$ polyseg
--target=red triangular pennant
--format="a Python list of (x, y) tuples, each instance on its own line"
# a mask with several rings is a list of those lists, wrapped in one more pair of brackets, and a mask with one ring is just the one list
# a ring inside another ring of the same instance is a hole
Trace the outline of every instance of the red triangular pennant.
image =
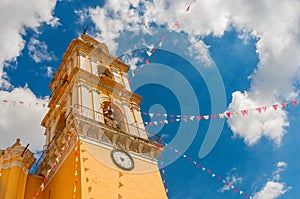
[(186, 12), (188, 12), (190, 8), (190, 4), (186, 9)]
[(231, 113), (230, 112), (226, 112), (226, 115), (229, 119), (231, 115)]
[(283, 104), (282, 102), (282, 107), (285, 108), (286, 108), (287, 104), (285, 101)]
[(202, 118), (203, 117), (199, 115), (198, 117), (197, 115), (197, 119), (200, 121)]
[(165, 40), (166, 39), (166, 35), (163, 35), (162, 38), (162, 40)]
[(247, 115), (248, 114), (248, 110), (242, 110), (241, 112), (243, 116)]
[(180, 26), (179, 22), (177, 20), (175, 24), (178, 29)]
[(39, 196), (39, 192), (38, 191), (32, 196), (35, 198), (37, 198)]
[(297, 101), (295, 100), (293, 100), (292, 103), (295, 107), (297, 103)]
[(261, 112), (261, 107), (257, 108), (256, 109), (260, 114)]
[(264, 110), (265, 113), (267, 109), (267, 107), (265, 106), (261, 108)]
[(215, 119), (215, 114), (211, 114), (211, 118), (214, 119)]
[(276, 111), (278, 107), (278, 104), (273, 104), (273, 107)]
[(184, 116), (183, 120), (186, 122), (187, 122), (187, 116)]
[(149, 60), (147, 58), (145, 61), (146, 64), (149, 64)]

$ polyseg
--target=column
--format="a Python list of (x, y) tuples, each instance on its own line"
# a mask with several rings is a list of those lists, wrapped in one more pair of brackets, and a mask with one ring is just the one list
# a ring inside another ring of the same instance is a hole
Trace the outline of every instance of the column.
[(123, 102), (123, 107), (127, 121), (128, 125), (127, 123), (128, 129), (130, 134), (137, 135), (137, 133), (135, 129), (134, 122), (130, 111), (129, 104), (128, 102)]

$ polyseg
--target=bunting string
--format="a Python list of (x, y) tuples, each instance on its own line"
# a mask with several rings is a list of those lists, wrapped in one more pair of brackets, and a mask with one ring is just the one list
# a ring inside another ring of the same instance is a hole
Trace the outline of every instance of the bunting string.
[(49, 103), (33, 102), (29, 101), (17, 100), (4, 99), (0, 99), (0, 103), (1, 102), (4, 104), (15, 106), (20, 105), (22, 105), (30, 107), (40, 107), (47, 108), (47, 104)]
[(161, 155), (159, 159), (160, 161), (160, 167), (162, 172), (162, 176), (161, 174), (162, 178), (164, 187), (167, 198), (169, 197), (168, 188), (167, 184), (166, 183), (166, 173), (164, 168), (162, 156)]
[(167, 114), (156, 113), (146, 112), (142, 112), (143, 115), (149, 115), (150, 118), (163, 118), (165, 119), (161, 120), (142, 122), (146, 125), (163, 125), (176, 122), (179, 122), (183, 120), (184, 122), (193, 121), (207, 120), (211, 119), (213, 120), (218, 118), (221, 119), (226, 119), (236, 117), (243, 117), (247, 116), (252, 113), (257, 113), (262, 114), (272, 110), (277, 111), (279, 107), (280, 108), (285, 109), (289, 106), (287, 105), (292, 105), (293, 107), (297, 105), (297, 102), (298, 101), (294, 100), (289, 103), (285, 102), (279, 104), (277, 103), (270, 106), (264, 106), (253, 108), (234, 111), (228, 111), (221, 113), (212, 114), (206, 115), (189, 115)]
[[(253, 199), (253, 196), (252, 196), (247, 193), (242, 189), (229, 182), (226, 178), (223, 178), (219, 175), (217, 173), (201, 164), (196, 160), (195, 160), (187, 155), (187, 154), (182, 152), (175, 147), (171, 145), (168, 144), (161, 139), (161, 137), (155, 135), (147, 131), (149, 139), (156, 142), (158, 141), (167, 149), (179, 155), (193, 165), (202, 172), (205, 173), (211, 177), (211, 178), (221, 182), (224, 186), (240, 195), (245, 198)], [(168, 192), (168, 188), (166, 184), (165, 183), (165, 176), (166, 178), (165, 171), (162, 161), (162, 158), (160, 158), (161, 162), (161, 167), (163, 175), (162, 176), (164, 184), (166, 191), (167, 194)]]
[(77, 147), (78, 139), (78, 128), (79, 124), (78, 123), (79, 121), (77, 115), (75, 118), (75, 126), (74, 130), (71, 129), (67, 139), (64, 141), (61, 149), (51, 167), (47, 170), (46, 174), (43, 179), (41, 184), (38, 189), (33, 195), (33, 199), (35, 199), (39, 197), (40, 192), (43, 192), (50, 176), (50, 173), (56, 169), (64, 156), (66, 154), (67, 150), (70, 146), (71, 142), (71, 139), (74, 135), (76, 138), (74, 151), (75, 155), (75, 162), (74, 169), (75, 167), (74, 178), (74, 184), (73, 195), (73, 199), (75, 199), (75, 195), (77, 187), (78, 181), (78, 177), (77, 179), (78, 173), (78, 160), (79, 162), (78, 155)]
[[(185, 13), (180, 16), (180, 19), (174, 22), (172, 27), (169, 27), (166, 33), (162, 35), (160, 40), (156, 46), (157, 46), (161, 48), (166, 40), (167, 38), (168, 33), (169, 33), (175, 30), (180, 28), (181, 24), (180, 20), (184, 22), (185, 15), (190, 11), (190, 9), (193, 2), (194, 4), (195, 0), (189, 0), (185, 2), (187, 3), (186, 4)], [(145, 59), (144, 60), (144, 64), (141, 65), (139, 69), (138, 67), (132, 70), (132, 77), (133, 77), (138, 73), (140, 69), (144, 67), (144, 65), (148, 65), (150, 64), (150, 60), (149, 60), (152, 55), (157, 52), (157, 48), (155, 46), (150, 48), (146, 51), (146, 53), (148, 57)]]
[[(228, 111), (203, 115), (186, 115), (161, 113), (145, 112), (141, 112), (143, 115), (148, 116), (151, 118), (161, 119), (159, 120), (143, 122), (146, 125), (153, 125), (166, 124), (170, 123), (179, 122), (182, 120), (185, 122), (190, 121), (196, 121), (214, 119), (225, 119), (237, 117), (243, 116), (242, 117), (248, 116), (249, 114), (258, 113), (262, 114), (267, 112), (273, 110), (277, 111), (280, 107), (282, 109), (286, 109), (289, 107), (294, 107), (297, 105), (298, 101), (297, 100), (293, 100), (289, 102), (275, 103), (271, 105), (267, 106), (261, 106), (254, 108), (245, 109), (233, 111)], [(0, 104), (1, 102), (7, 105), (12, 105), (14, 106), (19, 105), (23, 105), (31, 107), (37, 106), (41, 106), (47, 108), (47, 104), (43, 103), (35, 102), (27, 102), (19, 100), (0, 99)]]

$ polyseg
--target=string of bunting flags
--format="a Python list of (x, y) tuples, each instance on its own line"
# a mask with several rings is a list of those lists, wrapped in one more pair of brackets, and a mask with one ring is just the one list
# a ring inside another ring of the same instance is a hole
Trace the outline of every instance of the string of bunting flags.
[(75, 196), (78, 183), (78, 177), (77, 179), (78, 173), (78, 161), (79, 161), (77, 148), (78, 140), (78, 125), (79, 127), (78, 121), (79, 121), (77, 117), (76, 119), (75, 126), (75, 130), (71, 130), (67, 140), (64, 141), (62, 148), (61, 148), (59, 153), (52, 165), (47, 171), (45, 176), (43, 179), (41, 184), (38, 189), (33, 195), (33, 199), (35, 199), (39, 197), (40, 192), (43, 192), (45, 188), (45, 186), (48, 181), (48, 180), (50, 173), (56, 169), (62, 158), (65, 154), (66, 153), (66, 149), (70, 147), (71, 136), (75, 136), (76, 138), (74, 152), (75, 156), (74, 175), (74, 184), (73, 195), (72, 199), (75, 199)]
[(166, 183), (166, 174), (163, 164), (163, 160), (161, 156), (159, 160), (160, 160), (161, 169), (162, 173), (161, 177), (162, 176), (163, 183), (165, 191), (167, 198), (169, 197), (168, 188), (167, 184)]
[[(234, 184), (225, 179), (227, 178), (223, 178), (219, 175), (218, 175), (212, 170), (206, 167), (205, 167), (197, 161), (188, 156), (187, 154), (182, 152), (173, 146), (163, 141), (161, 137), (155, 135), (147, 131), (148, 136), (151, 141), (159, 142), (161, 144), (166, 148), (164, 149), (168, 149), (178, 154), (185, 159), (190, 163), (192, 163), (196, 168), (210, 176), (211, 178), (215, 179), (223, 184), (224, 186), (240, 195), (245, 198), (253, 199), (253, 196), (252, 196), (239, 187), (235, 186)], [(168, 196), (168, 187), (166, 184), (165, 177), (166, 179), (166, 174), (165, 170), (163, 166), (162, 157), (160, 157), (161, 166), (162, 174), (163, 181), (167, 196)]]
[[(161, 48), (162, 47), (164, 42), (165, 42), (167, 38), (167, 34), (175, 30), (180, 28), (180, 24), (181, 24), (179, 20), (178, 20), (174, 23), (173, 27), (170, 27), (166, 33), (162, 35), (159, 44), (158, 42), (158, 46)], [(148, 56), (149, 57), (145, 59), (144, 62), (146, 65), (150, 64), (150, 60), (149, 59), (153, 54), (157, 52), (157, 48), (155, 47), (154, 47), (147, 50), (146, 53)], [(187, 6), (185, 9), (185, 14), (181, 15), (180, 17), (181, 21), (184, 21), (185, 16), (190, 10), (192, 3), (196, 1), (192, 0), (189, 0), (185, 2)], [(132, 70), (132, 75), (133, 77), (138, 73), (140, 69), (138, 68), (134, 68), (136, 69)], [(143, 64), (139, 67), (142, 68), (144, 67), (144, 64)]]
[[(277, 103), (270, 106), (263, 106), (255, 108), (239, 110), (237, 111), (228, 111), (221, 113), (205, 115), (188, 115), (168, 114), (155, 113), (147, 112), (142, 112), (143, 115), (149, 115), (150, 118), (159, 118), (163, 117), (165, 119), (161, 120), (142, 122), (146, 125), (162, 125), (176, 122), (180, 122), (182, 119), (184, 122), (193, 121), (199, 121), (203, 119), (206, 120), (219, 118), (220, 119), (224, 119), (231, 118), (232, 116), (236, 117), (241, 116), (248, 116), (248, 114), (255, 113), (264, 113), (268, 111), (273, 110), (277, 111), (279, 107), (283, 108), (287, 108), (288, 106), (288, 102), (284, 102), (279, 104)], [(294, 100), (290, 102), (291, 105), (296, 106), (298, 101)]]
[(14, 106), (21, 105), (32, 107), (37, 107), (41, 106), (45, 108), (47, 108), (47, 106), (48, 102), (43, 103), (39, 102), (33, 102), (29, 101), (17, 100), (4, 99), (0, 99), (0, 103), (1, 102), (5, 104)]

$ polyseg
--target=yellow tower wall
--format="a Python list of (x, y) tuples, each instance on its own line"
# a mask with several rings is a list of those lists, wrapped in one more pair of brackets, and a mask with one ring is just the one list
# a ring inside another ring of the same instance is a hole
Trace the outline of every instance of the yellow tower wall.
[[(27, 180), (27, 184), (26, 188), (25, 195), (24, 199), (33, 199), (33, 195), (39, 190), (43, 180), (43, 177), (41, 176), (33, 175), (29, 174)], [(44, 192), (39, 192), (39, 198), (44, 198)]]
[[(50, 197), (52, 199), (73, 199), (75, 180), (75, 163), (76, 165), (75, 154), (74, 149), (73, 149), (63, 163), (59, 163), (57, 168), (57, 172), (53, 178), (49, 180), (48, 185), (47, 183), (44, 192), (44, 198), (47, 199)], [(81, 190), (80, 186), (76, 186), (75, 198), (80, 199), (81, 197)], [(78, 169), (77, 168), (78, 172), (77, 177), (78, 181), (78, 185), (80, 182), (80, 170)], [(78, 163), (78, 168), (80, 168), (79, 161)], [(78, 153), (78, 157), (79, 159), (79, 155)]]
[(133, 171), (125, 171), (116, 167), (111, 159), (110, 152), (111, 150), (88, 143), (82, 142), (80, 151), (81, 155), (81, 160), (82, 194), (82, 198), (105, 199), (117, 199), (121, 198), (136, 199), (162, 199), (167, 198), (162, 181), (160, 173), (156, 164), (152, 163), (133, 157), (135, 164)]

